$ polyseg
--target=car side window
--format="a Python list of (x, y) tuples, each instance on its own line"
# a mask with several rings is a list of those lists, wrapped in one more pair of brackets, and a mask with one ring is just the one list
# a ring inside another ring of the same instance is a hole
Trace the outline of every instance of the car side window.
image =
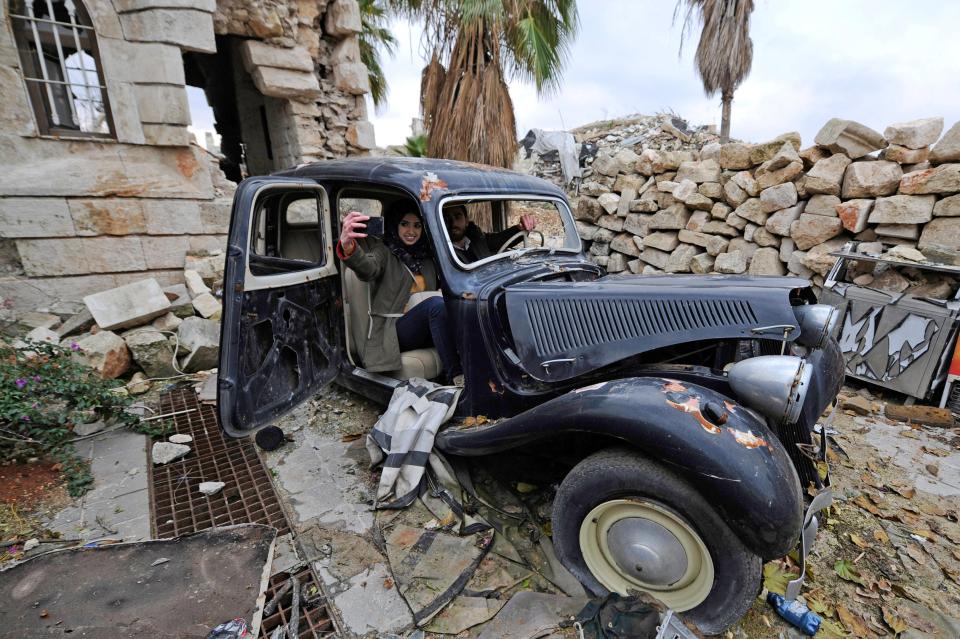
[(252, 221), (250, 247), (250, 271), (255, 275), (267, 275), (312, 269), (327, 263), (325, 247), (323, 200), (317, 191), (278, 191), (264, 193), (258, 200)]

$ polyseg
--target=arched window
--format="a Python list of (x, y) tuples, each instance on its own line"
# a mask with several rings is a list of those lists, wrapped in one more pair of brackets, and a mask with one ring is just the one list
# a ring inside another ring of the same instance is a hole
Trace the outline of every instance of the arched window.
[(10, 4), (10, 16), (30, 99), (42, 134), (54, 134), (97, 137), (112, 137), (114, 133), (103, 75), (96, 44), (95, 32), (87, 11), (79, 0), (13, 0)]

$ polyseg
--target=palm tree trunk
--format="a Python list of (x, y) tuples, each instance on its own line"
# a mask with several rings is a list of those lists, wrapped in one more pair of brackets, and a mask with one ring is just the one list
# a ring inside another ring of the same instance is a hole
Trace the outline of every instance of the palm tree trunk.
[(720, 143), (725, 144), (729, 142), (730, 128), (730, 119), (731, 107), (733, 96), (733, 91), (724, 90), (722, 93), (722, 111), (721, 122)]

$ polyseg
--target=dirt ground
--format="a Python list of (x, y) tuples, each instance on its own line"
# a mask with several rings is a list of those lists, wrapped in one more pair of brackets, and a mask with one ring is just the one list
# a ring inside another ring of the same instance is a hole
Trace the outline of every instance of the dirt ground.
[(56, 463), (39, 461), (29, 463), (13, 463), (0, 466), (0, 545), (0, 568), (6, 562), (17, 557), (21, 553), (24, 542), (30, 539), (49, 539), (55, 537), (44, 528), (41, 522), (51, 513), (63, 508), (71, 502), (62, 473)]
[[(818, 637), (960, 637), (960, 446), (960, 430), (896, 422), (877, 414), (860, 415), (850, 410), (838, 410), (832, 428), (831, 479), (836, 501), (821, 519), (821, 528), (809, 560), (803, 599), (824, 618)], [(359, 396), (336, 389), (315, 400), (309, 425), (346, 441), (356, 439), (373, 424), (380, 409)], [(746, 616), (725, 634), (731, 638), (801, 637), (765, 602), (765, 589)], [(764, 566), (765, 587), (780, 591), (797, 570), (794, 560), (786, 558)], [(869, 396), (878, 412), (884, 404), (862, 389), (859, 394)], [(857, 395), (857, 389), (845, 388), (842, 399)], [(372, 492), (377, 475), (372, 472), (366, 480)]]

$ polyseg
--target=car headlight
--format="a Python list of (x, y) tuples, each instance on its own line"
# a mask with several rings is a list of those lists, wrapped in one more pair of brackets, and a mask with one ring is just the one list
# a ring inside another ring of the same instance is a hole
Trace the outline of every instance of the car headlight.
[(759, 356), (734, 363), (728, 370), (727, 375), (731, 387), (741, 402), (773, 420), (778, 424), (793, 423), (797, 421), (811, 382), (812, 368), (801, 358), (793, 356)]
[(838, 309), (826, 304), (811, 304), (792, 307), (800, 328), (800, 336), (796, 339), (798, 343), (813, 349), (821, 348), (826, 339), (832, 332), (839, 318)]

